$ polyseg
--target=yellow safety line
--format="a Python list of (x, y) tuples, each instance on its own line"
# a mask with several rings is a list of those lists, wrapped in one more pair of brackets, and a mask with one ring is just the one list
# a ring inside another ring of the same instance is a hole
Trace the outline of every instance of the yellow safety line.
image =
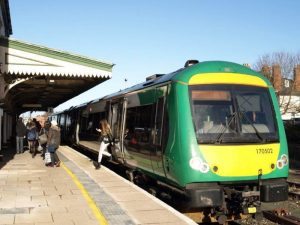
[(82, 193), (87, 202), (89, 206), (90, 207), (99, 223), (99, 224), (103, 225), (107, 225), (109, 224), (100, 210), (96, 205), (96, 204), (90, 196), (87, 191), (78, 179), (75, 174), (73, 174), (71, 170), (66, 167), (62, 162), (61, 164), (62, 168), (70, 175), (73, 180), (74, 184), (75, 183)]

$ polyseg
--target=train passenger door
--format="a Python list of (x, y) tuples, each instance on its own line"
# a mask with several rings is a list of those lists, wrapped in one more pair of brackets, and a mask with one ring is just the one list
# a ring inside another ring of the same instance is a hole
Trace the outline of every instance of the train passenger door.
[(153, 168), (154, 173), (158, 174), (165, 177), (165, 173), (163, 163), (163, 152), (164, 144), (166, 140), (167, 136), (166, 138), (164, 134), (165, 132), (165, 106), (166, 100), (167, 86), (162, 86), (164, 87), (158, 87), (156, 90), (156, 106), (155, 113), (154, 128), (152, 133), (153, 137), (153, 143), (154, 150), (151, 155), (152, 168)]
[(124, 134), (125, 119), (126, 111), (127, 100), (124, 98), (116, 102), (111, 103), (109, 117), (109, 121), (111, 125), (112, 134), (115, 139), (115, 147), (112, 153), (113, 157), (117, 160), (121, 162), (123, 162), (124, 158), (124, 148), (123, 144)]

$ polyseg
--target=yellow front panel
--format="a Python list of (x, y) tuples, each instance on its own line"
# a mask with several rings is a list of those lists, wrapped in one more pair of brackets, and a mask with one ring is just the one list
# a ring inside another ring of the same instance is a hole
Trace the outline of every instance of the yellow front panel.
[[(199, 146), (205, 160), (209, 165), (212, 172), (213, 172), (221, 176), (257, 176), (260, 169), (261, 169), (263, 174), (268, 174), (274, 170), (271, 167), (272, 163), (276, 168), (276, 164), (278, 157), (280, 145), (278, 144), (264, 144), (262, 145), (245, 145), (233, 146), (203, 145)], [(216, 172), (212, 169), (215, 167), (219, 168)]]
[(234, 73), (209, 73), (205, 74), (199, 74), (192, 76), (190, 80), (189, 81), (189, 85), (204, 84), (233, 84), (248, 85), (264, 87), (267, 87), (267, 83), (262, 79), (258, 77), (249, 75)]

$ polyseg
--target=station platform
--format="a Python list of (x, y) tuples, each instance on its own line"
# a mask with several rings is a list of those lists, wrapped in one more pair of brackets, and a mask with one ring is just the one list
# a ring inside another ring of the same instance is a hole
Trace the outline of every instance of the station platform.
[(0, 224), (33, 225), (94, 225), (99, 224), (104, 225), (108, 224), (115, 225), (128, 225), (135, 224), (140, 225), (144, 224), (151, 225), (175, 225), (188, 224), (195, 225), (196, 223), (190, 219), (143, 190), (103, 166), (99, 170), (95, 170), (90, 159), (67, 146), (61, 146), (58, 150), (58, 155), (62, 163), (59, 167), (46, 167), (42, 159), (38, 153), (33, 159), (27, 150), (22, 154), (15, 154), (15, 149), (10, 149), (2, 150), (3, 157), (0, 163)]

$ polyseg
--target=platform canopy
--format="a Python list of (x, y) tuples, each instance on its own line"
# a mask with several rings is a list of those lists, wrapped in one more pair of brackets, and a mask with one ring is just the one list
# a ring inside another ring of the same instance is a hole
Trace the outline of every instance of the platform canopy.
[(1, 80), (0, 97), (0, 103), (7, 111), (18, 114), (28, 111), (46, 111), (57, 106), (91, 88), (111, 78), (112, 68), (114, 64), (92, 59), (62, 51), (52, 49), (11, 39), (4, 38), (0, 38), (0, 57), (4, 57), (1, 61), (6, 63), (0, 65), (0, 76)]

